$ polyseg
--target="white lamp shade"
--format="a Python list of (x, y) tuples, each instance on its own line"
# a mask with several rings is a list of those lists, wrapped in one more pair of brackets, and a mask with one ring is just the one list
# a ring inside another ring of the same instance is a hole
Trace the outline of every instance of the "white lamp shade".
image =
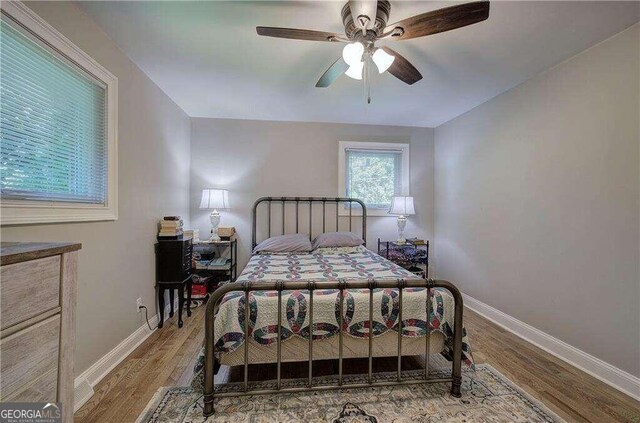
[(391, 206), (388, 213), (395, 215), (402, 215), (406, 216), (415, 214), (414, 204), (414, 200), (412, 196), (395, 196), (392, 200)]
[(372, 57), (373, 61), (376, 65), (380, 74), (384, 73), (392, 64), (395, 60), (395, 56), (389, 54), (382, 49), (378, 47), (375, 51)]
[(350, 43), (346, 45), (343, 49), (343, 59), (348, 65), (352, 66), (362, 61), (362, 56), (364, 52), (364, 47), (362, 43), (358, 42), (353, 42), (355, 43)]
[(363, 72), (364, 62), (359, 62), (354, 64), (349, 67), (345, 74), (351, 78), (358, 80), (362, 80)]
[(228, 195), (228, 191), (220, 189), (203, 189), (201, 198), (200, 209), (229, 209)]

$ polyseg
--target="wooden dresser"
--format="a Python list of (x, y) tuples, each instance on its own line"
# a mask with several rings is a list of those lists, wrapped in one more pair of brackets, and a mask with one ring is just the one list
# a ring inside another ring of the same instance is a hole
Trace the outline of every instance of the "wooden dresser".
[(62, 404), (63, 422), (73, 422), (75, 324), (77, 257), (81, 244), (57, 243), (4, 243), (0, 244), (0, 373), (0, 402), (57, 402)]

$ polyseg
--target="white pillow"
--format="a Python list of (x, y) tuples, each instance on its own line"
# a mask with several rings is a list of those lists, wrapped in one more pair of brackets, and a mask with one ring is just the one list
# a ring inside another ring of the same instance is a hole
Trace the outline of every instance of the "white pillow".
[(364, 240), (359, 236), (352, 232), (330, 232), (318, 235), (314, 240), (312, 246), (314, 250), (318, 248), (329, 247), (355, 247), (364, 244)]
[(312, 250), (311, 242), (309, 240), (309, 236), (304, 234), (288, 234), (286, 235), (274, 236), (263, 241), (256, 246), (253, 251), (253, 254), (262, 253), (286, 253), (290, 252), (307, 253)]

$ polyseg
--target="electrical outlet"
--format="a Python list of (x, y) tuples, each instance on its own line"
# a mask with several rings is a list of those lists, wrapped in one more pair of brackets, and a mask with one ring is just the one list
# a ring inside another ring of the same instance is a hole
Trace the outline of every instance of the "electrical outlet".
[(136, 302), (137, 310), (138, 313), (141, 312), (142, 309), (140, 308), (144, 305), (142, 299), (143, 298), (137, 298)]

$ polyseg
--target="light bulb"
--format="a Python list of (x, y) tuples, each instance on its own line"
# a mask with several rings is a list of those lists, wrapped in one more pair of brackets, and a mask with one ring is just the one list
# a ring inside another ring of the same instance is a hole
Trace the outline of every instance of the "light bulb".
[(364, 47), (362, 43), (358, 42), (354, 42), (346, 45), (343, 50), (343, 58), (346, 63), (351, 66), (357, 63), (361, 62), (364, 51)]
[(358, 80), (361, 80), (363, 75), (364, 62), (357, 62), (349, 67), (345, 74), (351, 78)]
[(380, 74), (385, 72), (391, 66), (395, 59), (395, 57), (389, 54), (379, 47), (373, 54), (372, 58), (377, 67)]

